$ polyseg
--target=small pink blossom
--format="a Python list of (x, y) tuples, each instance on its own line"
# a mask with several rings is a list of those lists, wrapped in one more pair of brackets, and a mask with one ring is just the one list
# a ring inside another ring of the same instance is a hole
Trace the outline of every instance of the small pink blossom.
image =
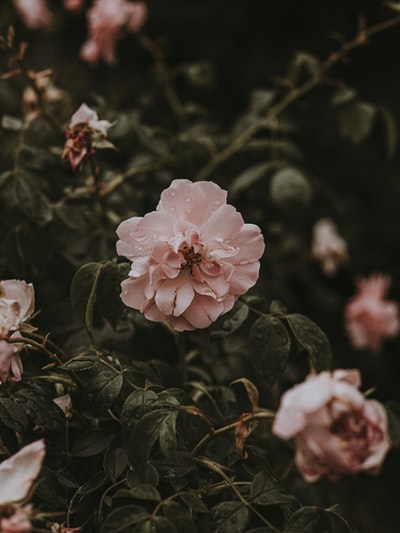
[(32, 526), (30, 518), (32, 511), (32, 505), (26, 505), (26, 506), (16, 509), (12, 515), (8, 517), (0, 517), (0, 529), (1, 533), (30, 533), (32, 530)]
[(109, 64), (115, 63), (116, 59), (116, 42), (121, 36), (124, 30), (130, 32), (137, 32), (141, 29), (145, 22), (147, 17), (147, 7), (145, 3), (140, 1), (134, 2), (130, 2), (126, 0), (96, 0), (87, 14), (89, 39), (82, 46), (80, 54), (82, 59), (89, 62), (95, 62), (102, 58)]
[(84, 0), (64, 0), (64, 8), (70, 11), (76, 11), (80, 10), (83, 6), (84, 2)]
[(357, 293), (347, 304), (345, 308), (345, 325), (347, 333), (354, 348), (359, 349), (368, 349), (375, 353), (379, 352), (385, 339), (396, 337), (400, 330), (399, 306), (396, 302), (384, 299), (390, 285), (390, 277), (380, 274), (374, 274), (367, 278), (360, 278), (357, 282)]
[(95, 148), (109, 148), (114, 146), (106, 140), (108, 128), (112, 125), (108, 120), (98, 120), (98, 114), (83, 102), (72, 117), (66, 133), (67, 138), (61, 158), (68, 158), (74, 171), (78, 168), (85, 158), (95, 153)]
[(347, 262), (349, 258), (347, 244), (343, 238), (337, 233), (337, 228), (333, 221), (327, 218), (323, 218), (316, 222), (313, 228), (313, 236), (311, 248), (312, 257), (321, 263), (322, 270), (326, 276), (332, 276), (336, 273), (338, 266)]
[(213, 182), (200, 181), (193, 183), (186, 179), (175, 179), (162, 194), (156, 210), (142, 217), (133, 217), (122, 222), (117, 229), (118, 236), (117, 253), (130, 259), (132, 263), (128, 279), (123, 281), (121, 297), (125, 304), (144, 313), (145, 317), (153, 321), (166, 321), (176, 330), (181, 331), (207, 327), (221, 315), (230, 310), (238, 296), (247, 292), (258, 279), (260, 265), (259, 260), (264, 250), (264, 241), (259, 227), (252, 224), (245, 224), (242, 217), (232, 205), (226, 204), (227, 193)]
[(48, 28), (51, 22), (51, 16), (46, 4), (45, 0), (14, 0), (14, 4), (15, 8), (19, 13), (24, 22), (27, 27), (33, 30)]
[(6, 382), (11, 371), (14, 381), (20, 381), (23, 370), (22, 364), (19, 353), (23, 348), (23, 343), (11, 343), (9, 341), (20, 336), (19, 329), (22, 323), (30, 317), (34, 310), (34, 290), (32, 285), (20, 280), (4, 280), (0, 282), (0, 383)]
[(284, 393), (272, 427), (272, 432), (279, 437), (285, 439), (294, 438), (296, 449), (296, 465), (306, 481), (314, 482), (324, 476), (332, 480), (337, 479), (344, 475), (354, 475), (362, 471), (375, 475), (379, 473), (385, 457), (391, 446), (388, 434), (388, 425), (386, 412), (382, 404), (374, 400), (367, 400), (358, 389), (361, 384), (361, 378), (358, 370), (339, 370), (331, 372), (322, 372), (317, 375), (309, 375), (306, 380)]
[(65, 394), (63, 395), (53, 399), (53, 402), (63, 411), (66, 418), (67, 418), (71, 417), (72, 413), (72, 403), (71, 398), (69, 394)]

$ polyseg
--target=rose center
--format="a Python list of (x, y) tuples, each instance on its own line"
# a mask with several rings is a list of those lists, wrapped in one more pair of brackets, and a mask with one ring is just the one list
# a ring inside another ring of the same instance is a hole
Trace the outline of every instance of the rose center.
[(184, 243), (179, 250), (182, 254), (186, 262), (182, 264), (181, 269), (190, 269), (192, 272), (193, 265), (197, 265), (201, 263), (203, 259), (203, 253), (201, 249), (196, 252), (193, 246), (189, 246), (188, 244)]

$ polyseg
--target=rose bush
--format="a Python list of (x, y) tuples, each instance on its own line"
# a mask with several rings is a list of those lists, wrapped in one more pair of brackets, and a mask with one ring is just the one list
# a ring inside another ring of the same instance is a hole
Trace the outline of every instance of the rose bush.
[(245, 223), (240, 215), (233, 206), (226, 204), (227, 193), (212, 182), (193, 182), (183, 179), (176, 179), (161, 195), (157, 210), (142, 217), (133, 217), (121, 223), (117, 229), (118, 236), (117, 253), (133, 261), (128, 279), (123, 281), (121, 297), (125, 304), (142, 312), (151, 321), (167, 321), (174, 329), (181, 331), (207, 327), (221, 315), (230, 310), (238, 296), (246, 293), (258, 279), (260, 265), (259, 260), (264, 250), (264, 241), (260, 230), (256, 225)]

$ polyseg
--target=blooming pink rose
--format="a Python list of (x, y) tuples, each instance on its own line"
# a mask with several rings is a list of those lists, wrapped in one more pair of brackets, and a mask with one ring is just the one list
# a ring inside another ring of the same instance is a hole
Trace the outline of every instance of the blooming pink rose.
[(32, 512), (32, 505), (27, 505), (20, 508), (16, 509), (12, 515), (8, 517), (0, 517), (0, 529), (1, 533), (30, 533), (32, 530), (32, 525), (30, 521), (30, 516)]
[(74, 171), (78, 168), (85, 158), (95, 153), (94, 148), (101, 147), (105, 148), (114, 146), (106, 140), (108, 128), (112, 125), (108, 120), (98, 120), (98, 114), (83, 102), (71, 118), (66, 135), (67, 138), (61, 158), (68, 158), (70, 162), (71, 166)]
[(0, 384), (6, 382), (9, 376), (11, 370), (14, 381), (20, 381), (23, 370), (19, 352), (23, 349), (23, 344), (19, 343), (10, 343), (9, 340), (20, 336), (19, 327), (33, 312), (34, 308), (34, 290), (32, 285), (20, 280), (4, 280), (0, 282)]
[(123, 281), (121, 298), (127, 306), (140, 310), (150, 321), (166, 321), (176, 330), (181, 331), (207, 327), (221, 315), (230, 310), (238, 296), (247, 292), (258, 279), (260, 265), (259, 260), (264, 250), (264, 241), (258, 226), (244, 223), (242, 217), (233, 206), (226, 204), (227, 193), (214, 183), (203, 181), (193, 183), (186, 179), (175, 179), (163, 193), (156, 210), (142, 217), (133, 217), (121, 223), (116, 231), (120, 239), (117, 243), (117, 253), (133, 261), (128, 279)]
[(390, 277), (379, 274), (374, 274), (367, 278), (362, 278), (358, 279), (357, 284), (358, 291), (354, 297), (350, 299), (345, 308), (345, 326), (347, 333), (354, 348), (359, 349), (366, 348), (376, 353), (381, 350), (384, 339), (395, 337), (400, 332), (399, 306), (396, 302), (385, 300), (385, 296), (390, 285)]
[(126, 0), (95, 0), (93, 6), (88, 10), (87, 14), (89, 38), (82, 46), (80, 54), (82, 59), (89, 62), (95, 62), (101, 58), (112, 65), (116, 60), (115, 52), (117, 39), (121, 36), (123, 30), (133, 32), (139, 31), (145, 22), (147, 17), (147, 5), (143, 2), (130, 2)]
[(49, 27), (51, 20), (50, 12), (48, 10), (45, 0), (14, 0), (14, 4), (15, 8), (19, 13), (27, 27), (33, 30), (35, 30)]
[(305, 479), (310, 482), (315, 481), (324, 476), (332, 480), (338, 479), (343, 475), (353, 475), (361, 471), (373, 474), (378, 474), (390, 446), (387, 418), (385, 409), (378, 401), (366, 399), (358, 389), (361, 383), (361, 378), (358, 370), (334, 370), (336, 371), (309, 375), (305, 382), (297, 385), (284, 393), (272, 427), (272, 432), (279, 437), (285, 439), (294, 438), (296, 447), (296, 464)]
[(85, 0), (64, 0), (64, 8), (71, 11), (75, 11), (79, 10), (83, 7), (84, 1)]
[(313, 258), (320, 261), (323, 272), (327, 276), (333, 276), (335, 273), (339, 265), (345, 263), (349, 260), (347, 245), (343, 238), (338, 235), (336, 226), (332, 220), (324, 218), (316, 222), (313, 228), (313, 237), (311, 247), (311, 253)]

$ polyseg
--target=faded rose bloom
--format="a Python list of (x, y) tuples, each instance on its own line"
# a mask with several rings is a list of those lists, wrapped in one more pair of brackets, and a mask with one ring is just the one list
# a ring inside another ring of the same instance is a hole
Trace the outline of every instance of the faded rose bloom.
[(83, 7), (84, 1), (85, 0), (64, 0), (64, 8), (70, 11), (75, 11), (79, 10)]
[(32, 505), (28, 505), (16, 509), (11, 516), (7, 517), (0, 517), (0, 533), (30, 533), (32, 530), (32, 525), (30, 521), (30, 517), (32, 512)]
[(45, 0), (14, 0), (14, 7), (19, 13), (25, 24), (29, 29), (36, 30), (49, 27), (51, 20), (51, 16), (46, 4)]
[(83, 45), (81, 49), (80, 55), (83, 60), (90, 62), (95, 62), (102, 58), (109, 64), (115, 63), (116, 59), (116, 41), (121, 37), (123, 30), (130, 32), (137, 32), (141, 29), (145, 22), (147, 17), (147, 7), (145, 3), (140, 1), (136, 2), (130, 2), (126, 0), (95, 0), (93, 6), (88, 10), (87, 14), (89, 38)]
[(243, 218), (232, 205), (226, 205), (227, 193), (213, 182), (200, 181), (193, 183), (186, 179), (175, 179), (162, 194), (156, 210), (142, 217), (133, 217), (121, 223), (116, 231), (120, 239), (117, 243), (117, 253), (130, 259), (132, 263), (128, 279), (123, 281), (121, 297), (125, 304), (144, 313), (145, 317), (153, 321), (166, 321), (176, 330), (181, 331), (207, 327), (221, 315), (230, 310), (238, 296), (247, 292), (258, 279), (260, 265), (259, 260), (264, 250), (264, 241), (258, 226), (244, 223)]
[(375, 475), (379, 473), (385, 457), (391, 445), (388, 434), (388, 423), (385, 409), (378, 401), (366, 399), (358, 389), (362, 383), (359, 370), (339, 370), (322, 372), (317, 375), (309, 375), (304, 382), (295, 386), (284, 393), (272, 427), (272, 432), (279, 437), (285, 439), (294, 438), (296, 449), (295, 463), (306, 481), (313, 482), (324, 476), (334, 481), (344, 475), (354, 475), (362, 471)]
[(316, 222), (313, 228), (313, 236), (311, 248), (311, 253), (313, 258), (320, 261), (322, 270), (326, 276), (333, 276), (336, 272), (338, 266), (347, 262), (349, 258), (347, 244), (343, 238), (337, 233), (337, 228), (333, 221), (327, 218), (323, 218)]
[(114, 146), (106, 140), (108, 128), (112, 125), (108, 120), (98, 120), (98, 114), (83, 102), (72, 117), (66, 133), (67, 138), (61, 158), (68, 158), (74, 171), (78, 168), (85, 158), (95, 153), (95, 148), (110, 148)]
[(23, 370), (22, 363), (19, 354), (23, 347), (22, 343), (11, 343), (8, 341), (20, 336), (19, 327), (33, 313), (34, 307), (34, 290), (32, 285), (20, 280), (4, 280), (0, 282), (0, 383), (6, 382), (11, 371), (13, 381), (20, 381)]
[(347, 304), (345, 308), (345, 327), (353, 347), (357, 349), (368, 349), (373, 352), (377, 353), (381, 350), (384, 340), (395, 337), (400, 332), (399, 306), (396, 302), (384, 299), (390, 285), (390, 277), (380, 274), (374, 274), (367, 278), (359, 278), (357, 281), (357, 293)]
[(65, 417), (69, 418), (72, 414), (72, 403), (71, 398), (69, 394), (65, 394), (63, 395), (53, 399), (53, 401), (64, 413)]

